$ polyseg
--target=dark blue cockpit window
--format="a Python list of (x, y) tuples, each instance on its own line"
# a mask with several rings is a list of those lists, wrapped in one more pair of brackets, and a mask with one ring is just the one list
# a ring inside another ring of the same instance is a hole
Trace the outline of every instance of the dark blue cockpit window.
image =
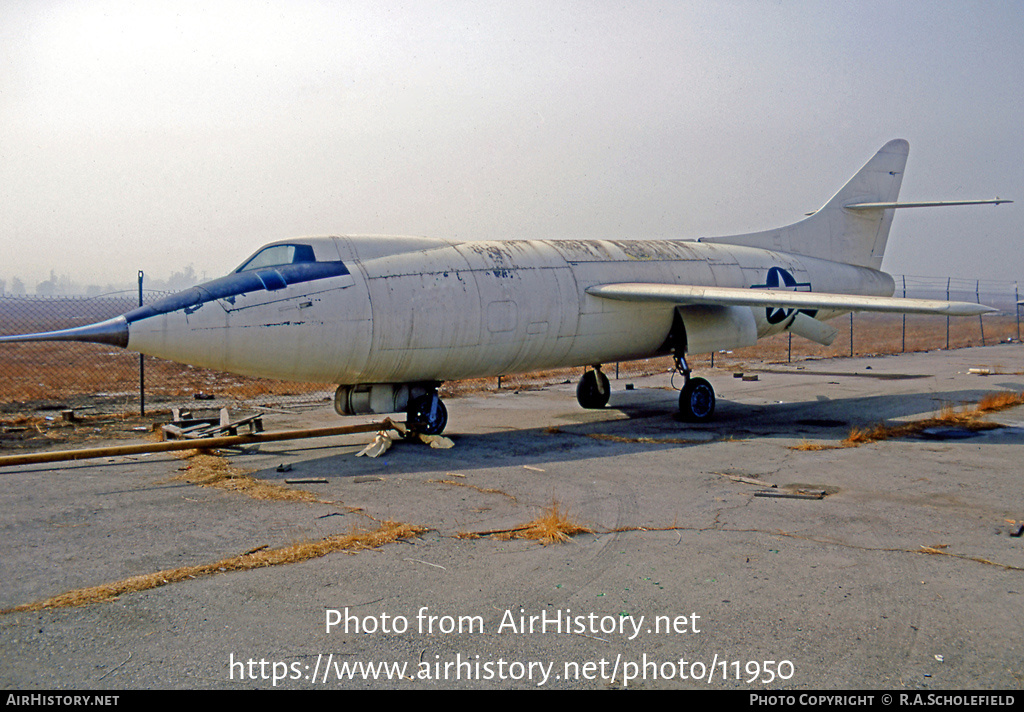
[(299, 244), (295, 245), (283, 244), (270, 246), (263, 249), (234, 271), (241, 272), (292, 264), (317, 262), (311, 245)]

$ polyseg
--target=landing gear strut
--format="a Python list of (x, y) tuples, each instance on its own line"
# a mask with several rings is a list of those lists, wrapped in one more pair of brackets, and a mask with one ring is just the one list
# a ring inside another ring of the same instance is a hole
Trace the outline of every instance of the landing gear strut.
[(425, 435), (439, 435), (446, 428), (448, 417), (447, 410), (436, 390), (410, 400), (407, 413), (407, 425), (414, 430)]
[(610, 384), (608, 378), (600, 371), (600, 366), (596, 365), (592, 371), (585, 372), (579, 381), (576, 392), (579, 405), (588, 409), (601, 409), (607, 405), (610, 395)]
[(685, 355), (676, 354), (675, 359), (676, 370), (683, 375), (685, 382), (680, 394), (679, 405), (680, 413), (685, 420), (692, 422), (709, 422), (713, 415), (716, 401), (714, 390), (710, 383), (702, 378), (691, 378), (691, 371), (685, 359)]

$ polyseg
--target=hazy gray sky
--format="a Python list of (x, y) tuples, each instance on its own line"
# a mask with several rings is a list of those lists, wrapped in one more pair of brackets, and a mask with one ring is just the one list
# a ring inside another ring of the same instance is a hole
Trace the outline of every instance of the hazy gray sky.
[(161, 278), (190, 264), (211, 277), (228, 272), (265, 241), (310, 234), (414, 234), (467, 239), (587, 237), (689, 237), (728, 234), (784, 225), (821, 206), (883, 143), (895, 137), (909, 139), (912, 151), (900, 198), (911, 200), (1008, 197), (1015, 205), (900, 211), (883, 268), (894, 273), (1024, 280), (1024, 2), (971, 2), (702, 2), (513, 0), (456, 2), (171, 1), (5, 0), (0, 6), (0, 278), (21, 277), (31, 286), (54, 270), (83, 282), (132, 282), (138, 269)]

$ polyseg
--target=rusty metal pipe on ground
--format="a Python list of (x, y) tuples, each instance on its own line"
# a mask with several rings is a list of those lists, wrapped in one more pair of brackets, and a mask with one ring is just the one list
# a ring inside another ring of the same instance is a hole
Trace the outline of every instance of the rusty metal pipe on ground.
[(386, 419), (381, 422), (347, 426), (245, 434), (241, 435), (150, 443), (69, 450), (30, 453), (0, 457), (0, 467), (79, 460), (126, 455), (235, 446), (269, 442), (303, 439), (395, 429), (393, 421)]

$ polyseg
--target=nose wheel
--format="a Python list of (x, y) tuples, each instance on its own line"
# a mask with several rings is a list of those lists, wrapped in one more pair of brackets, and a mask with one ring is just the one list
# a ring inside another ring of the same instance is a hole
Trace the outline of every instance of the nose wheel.
[(447, 424), (448, 417), (447, 410), (436, 391), (417, 397), (410, 401), (407, 413), (407, 425), (414, 430), (425, 435), (438, 435), (443, 432)]

